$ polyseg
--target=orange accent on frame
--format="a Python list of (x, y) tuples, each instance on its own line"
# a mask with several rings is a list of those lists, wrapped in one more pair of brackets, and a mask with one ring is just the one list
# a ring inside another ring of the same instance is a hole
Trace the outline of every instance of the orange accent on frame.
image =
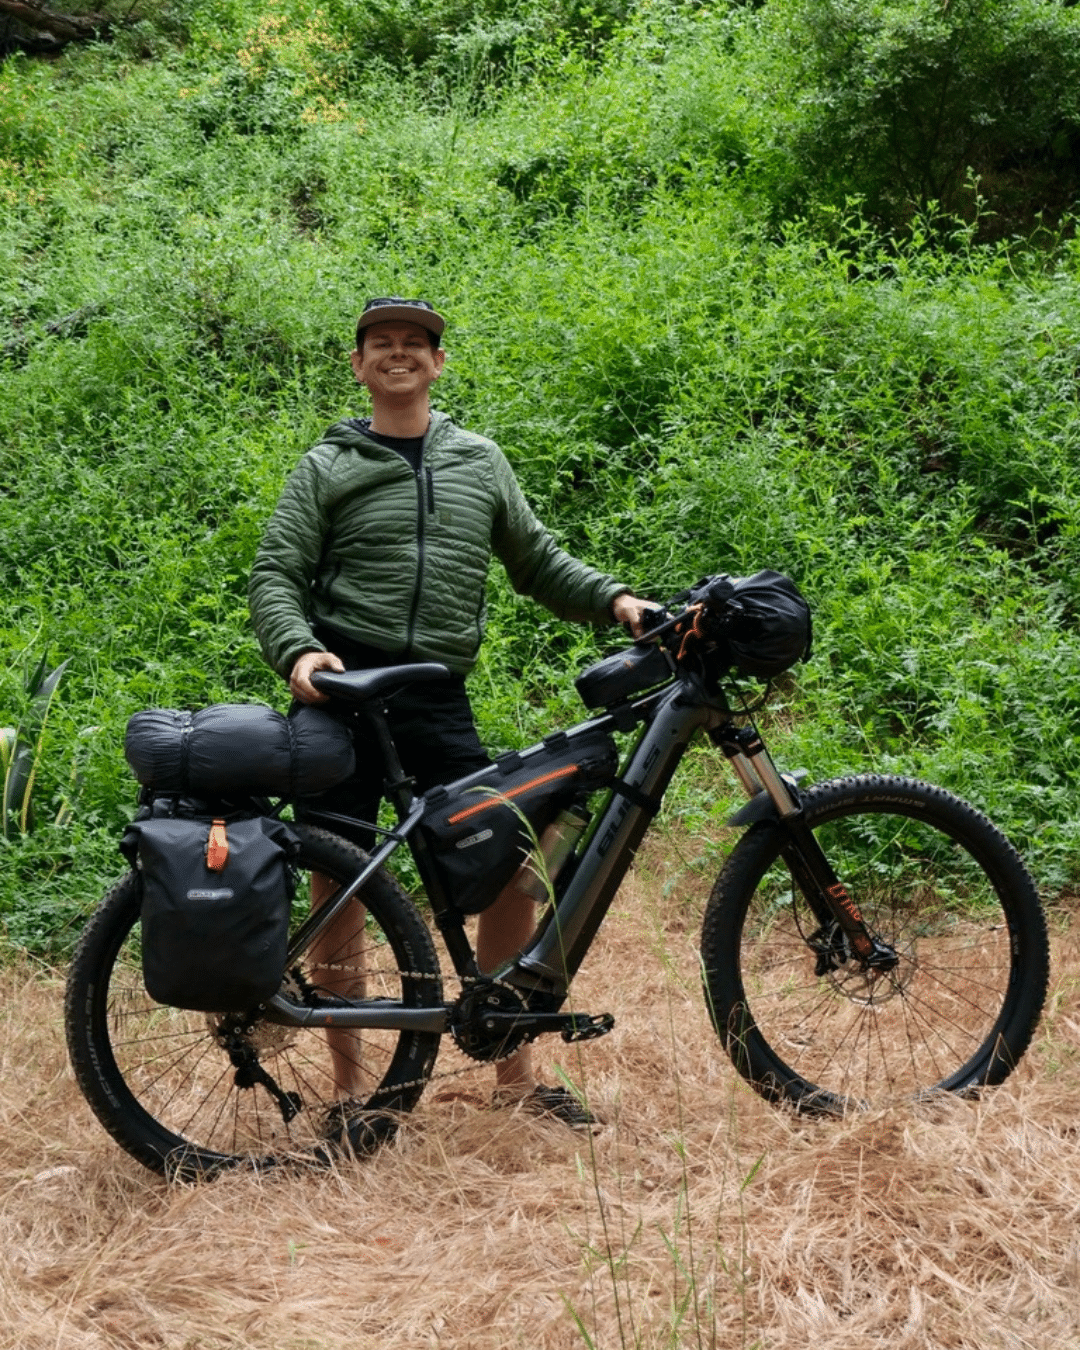
[(579, 770), (577, 765), (571, 765), (538, 777), (507, 792), (494, 795), (449, 817), (447, 823), (453, 825), (469, 818), (489, 808), (500, 805), (535, 788), (575, 773)]

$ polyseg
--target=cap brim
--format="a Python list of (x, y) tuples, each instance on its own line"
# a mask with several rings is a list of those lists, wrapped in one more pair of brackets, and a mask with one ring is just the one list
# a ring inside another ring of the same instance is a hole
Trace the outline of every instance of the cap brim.
[(373, 309), (362, 314), (357, 324), (358, 331), (377, 323), (401, 321), (415, 323), (423, 327), (437, 336), (441, 336), (445, 327), (445, 319), (434, 311), (406, 305), (399, 306), (387, 305)]

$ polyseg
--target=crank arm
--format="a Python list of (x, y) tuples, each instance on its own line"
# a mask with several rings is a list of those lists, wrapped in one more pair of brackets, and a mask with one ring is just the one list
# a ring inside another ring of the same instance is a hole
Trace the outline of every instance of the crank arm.
[(506, 1032), (525, 1032), (530, 1040), (538, 1035), (558, 1032), (566, 1042), (594, 1039), (607, 1033), (614, 1027), (614, 1016), (609, 1013), (594, 1015), (579, 1013), (564, 1014), (521, 1011), (515, 1012), (484, 1011), (477, 1021), (487, 1033)]
[(318, 1027), (358, 1029), (378, 1029), (445, 1033), (449, 1024), (448, 1008), (444, 1005), (429, 1007), (407, 1007), (393, 1000), (365, 1000), (353, 1006), (311, 1007), (291, 1002), (280, 995), (275, 995), (265, 1002), (264, 1019), (275, 1024), (298, 1027)]

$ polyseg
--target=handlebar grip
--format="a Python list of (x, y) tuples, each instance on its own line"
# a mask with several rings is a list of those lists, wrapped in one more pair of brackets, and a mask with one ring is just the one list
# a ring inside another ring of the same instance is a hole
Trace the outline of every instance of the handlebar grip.
[(627, 634), (640, 641), (653, 631), (662, 627), (671, 617), (666, 609), (661, 606), (655, 606), (642, 612), (640, 621), (642, 630), (641, 638), (636, 636), (631, 622), (623, 622), (621, 626)]

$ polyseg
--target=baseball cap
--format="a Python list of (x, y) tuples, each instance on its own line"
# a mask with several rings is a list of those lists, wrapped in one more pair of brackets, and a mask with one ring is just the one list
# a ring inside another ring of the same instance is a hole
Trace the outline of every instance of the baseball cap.
[(405, 299), (398, 297), (382, 297), (367, 300), (357, 324), (357, 334), (375, 322), (402, 321), (417, 323), (438, 337), (445, 329), (445, 319), (435, 311), (434, 306), (428, 301), (416, 299)]

